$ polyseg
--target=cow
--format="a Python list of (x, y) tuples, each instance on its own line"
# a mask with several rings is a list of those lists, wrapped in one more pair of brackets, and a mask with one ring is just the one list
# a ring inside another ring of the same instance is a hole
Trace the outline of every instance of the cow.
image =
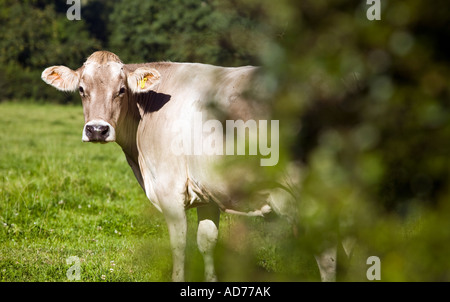
[(254, 216), (263, 216), (276, 208), (270, 197), (265, 198), (253, 211), (241, 211), (234, 205), (238, 204), (228, 196), (226, 183), (212, 166), (220, 155), (174, 154), (173, 149), (174, 141), (174, 123), (181, 120), (194, 123), (195, 113), (202, 112), (210, 116), (211, 102), (231, 116), (247, 119), (255, 112), (249, 105), (251, 101), (247, 89), (258, 71), (258, 67), (248, 66), (230, 68), (197, 63), (158, 62), (139, 64), (124, 64), (116, 54), (106, 51), (97, 51), (90, 55), (80, 68), (73, 70), (65, 66), (54, 66), (46, 68), (40, 77), (48, 84), (62, 91), (79, 91), (81, 97), (85, 122), (82, 134), (82, 141), (102, 143), (115, 142), (121, 147), (136, 178), (151, 203), (164, 215), (168, 228), (173, 262), (172, 281), (183, 281), (187, 226), (186, 209), (197, 208), (198, 221), (197, 232), (197, 245), (204, 259), (206, 281), (217, 281), (212, 255), (218, 238), (218, 227), (220, 212), (224, 212)]

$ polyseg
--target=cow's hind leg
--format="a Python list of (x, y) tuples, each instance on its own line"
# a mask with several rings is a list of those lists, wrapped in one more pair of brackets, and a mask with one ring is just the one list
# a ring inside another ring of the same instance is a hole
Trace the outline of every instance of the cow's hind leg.
[(336, 263), (337, 253), (336, 246), (334, 246), (329, 248), (324, 251), (319, 255), (315, 255), (316, 261), (318, 265), (320, 272), (321, 280), (324, 282), (332, 282), (336, 281)]
[(203, 256), (205, 268), (205, 281), (217, 281), (214, 265), (214, 259), (213, 255), (215, 246), (218, 238), (218, 230), (220, 214), (220, 211), (216, 204), (211, 203), (207, 205), (197, 208), (198, 220), (197, 243), (199, 250)]

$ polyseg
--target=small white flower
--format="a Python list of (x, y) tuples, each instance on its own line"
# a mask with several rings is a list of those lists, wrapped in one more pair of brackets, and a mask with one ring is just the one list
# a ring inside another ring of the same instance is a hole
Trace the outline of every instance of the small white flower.
[(115, 270), (112, 268), (109, 269), (111, 273), (112, 272)]
[(101, 275), (101, 279), (104, 280), (106, 279), (106, 275)]

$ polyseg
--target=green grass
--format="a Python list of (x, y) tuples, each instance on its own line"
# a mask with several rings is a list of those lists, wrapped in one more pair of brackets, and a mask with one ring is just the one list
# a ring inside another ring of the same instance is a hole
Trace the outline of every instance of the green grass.
[[(67, 281), (66, 272), (71, 266), (66, 263), (67, 258), (74, 255), (80, 259), (81, 281), (170, 281), (172, 262), (167, 228), (163, 216), (150, 203), (135, 179), (118, 144), (93, 144), (81, 142), (81, 133), (84, 121), (82, 108), (78, 106), (43, 105), (16, 103), (1, 103), (0, 108), (0, 228), (0, 281)], [(289, 234), (289, 226), (266, 222), (260, 219), (248, 219), (222, 214), (216, 264), (219, 278), (224, 281), (262, 281), (281, 280), (292, 277), (300, 277), (292, 263), (282, 259), (293, 260), (281, 252), (284, 246), (274, 244), (279, 231)], [(203, 281), (203, 268), (202, 259), (196, 247), (196, 220), (195, 209), (188, 212), (189, 225), (187, 249), (186, 277), (188, 281)], [(314, 263), (304, 266), (301, 258), (299, 265), (307, 268), (302, 270), (317, 278)]]
[[(66, 281), (67, 257), (76, 256), (81, 259), (81, 281), (162, 281), (170, 279), (170, 252), (166, 227), (162, 216), (151, 205), (135, 179), (119, 146), (115, 144), (86, 144), (81, 142), (81, 132), (83, 125), (82, 107), (6, 103), (0, 105), (0, 140), (4, 142), (0, 146), (0, 281)], [(141, 251), (150, 245), (156, 247), (144, 261)], [(145, 260), (151, 261), (153, 266), (148, 266)]]

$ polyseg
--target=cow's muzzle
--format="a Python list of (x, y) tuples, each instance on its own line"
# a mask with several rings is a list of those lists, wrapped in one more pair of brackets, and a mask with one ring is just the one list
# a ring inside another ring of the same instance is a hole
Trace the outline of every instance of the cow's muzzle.
[(115, 131), (113, 127), (108, 123), (102, 120), (94, 120), (89, 122), (84, 126), (82, 140), (84, 142), (111, 142), (115, 141)]

